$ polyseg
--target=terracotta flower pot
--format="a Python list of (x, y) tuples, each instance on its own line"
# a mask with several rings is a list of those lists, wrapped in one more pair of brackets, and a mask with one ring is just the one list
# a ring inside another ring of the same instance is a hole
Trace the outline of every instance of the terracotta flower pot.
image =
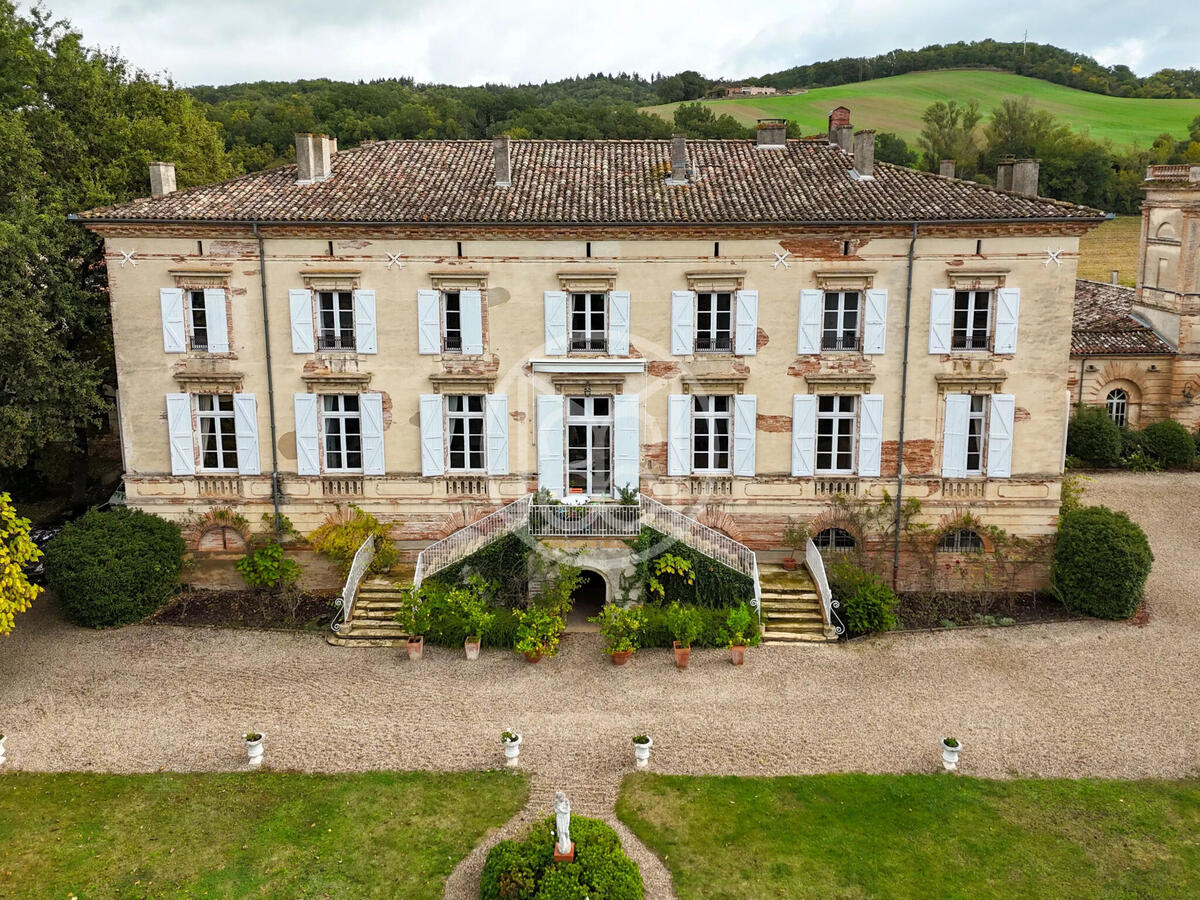
[(407, 641), (407, 654), (410, 661), (414, 661), (422, 659), (423, 653), (423, 635), (421, 636), (409, 637)]
[(796, 559), (792, 557), (787, 557), (782, 560), (782, 565), (785, 570), (794, 570), (797, 565)]
[(613, 652), (611, 655), (613, 665), (618, 666), (624, 665), (628, 662), (634, 652), (630, 650), (628, 651), (621, 651)]
[(542, 653), (538, 652), (525, 652), (524, 656), (528, 663), (533, 664), (539, 662), (542, 657)]
[(477, 638), (473, 641), (469, 638), (463, 642), (467, 660), (477, 660), (480, 653), (481, 639)]
[(744, 645), (734, 645), (730, 647), (731, 653), (731, 661), (733, 665), (738, 666), (743, 665), (746, 646)]
[(689, 663), (691, 650), (690, 646), (685, 648), (676, 640), (673, 644), (675, 659), (677, 668), (682, 669), (686, 669)]

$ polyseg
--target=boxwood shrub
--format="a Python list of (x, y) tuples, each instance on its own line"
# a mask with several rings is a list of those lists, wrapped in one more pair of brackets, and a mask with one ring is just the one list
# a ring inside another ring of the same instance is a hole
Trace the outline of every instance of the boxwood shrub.
[(1122, 455), (1122, 439), (1121, 430), (1109, 417), (1105, 409), (1093, 406), (1077, 405), (1068, 425), (1067, 453), (1092, 465), (1106, 467), (1116, 466), (1120, 463)]
[(571, 817), (571, 838), (575, 845), (575, 860), (570, 863), (554, 863), (555, 817), (550, 816), (534, 824), (529, 834), (521, 841), (505, 840), (496, 844), (489, 853), (481, 875), (480, 897), (484, 900), (577, 900), (588, 897), (610, 900), (643, 900), (644, 888), (639, 868), (624, 852), (615, 831), (600, 820), (578, 816)]
[(1069, 609), (1108, 619), (1127, 619), (1137, 611), (1143, 598), (1145, 583), (1154, 559), (1145, 532), (1125, 514), (1100, 506), (1079, 508), (1061, 516), (1051, 571), (1051, 586), (1056, 597)]
[(178, 525), (151, 514), (123, 507), (105, 511), (92, 510), (66, 526), (46, 547), (44, 564), (48, 584), (57, 595), (68, 618), (80, 625), (98, 628), (116, 626), (138, 621), (160, 608), (177, 590), (185, 546)]
[(1195, 456), (1196, 450), (1195, 439), (1182, 424), (1172, 420), (1166, 420), (1148, 425), (1141, 433), (1141, 441), (1145, 450), (1165, 468), (1177, 468), (1187, 466)]

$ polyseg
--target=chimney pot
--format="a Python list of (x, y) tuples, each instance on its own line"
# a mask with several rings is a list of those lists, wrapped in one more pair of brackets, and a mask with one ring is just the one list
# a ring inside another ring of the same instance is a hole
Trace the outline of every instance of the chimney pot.
[(496, 187), (507, 187), (511, 185), (511, 138), (506, 135), (498, 135), (493, 138), (494, 171)]
[(860, 130), (853, 135), (853, 152), (854, 168), (860, 178), (873, 178), (875, 130)]
[(1038, 190), (1040, 163), (1040, 159), (1021, 159), (1014, 162), (1012, 168), (1012, 191), (1025, 197), (1038, 197)]
[(1119, 284), (1118, 274), (1119, 276), (1119, 270), (1110, 270), (1110, 284), (1115, 285)]
[(1012, 157), (1004, 157), (999, 160), (997, 170), (996, 187), (1002, 190), (1009, 191), (1013, 189), (1013, 171), (1014, 161)]
[(671, 164), (670, 175), (668, 179), (669, 184), (679, 185), (688, 183), (688, 157), (686, 139), (684, 135), (677, 134), (672, 136), (671, 143)]
[(769, 118), (771, 119), (759, 119), (757, 123), (757, 147), (761, 149), (766, 148), (777, 149), (786, 147), (786, 129), (787, 119)]
[(297, 184), (308, 184), (325, 180), (331, 176), (331, 144), (336, 147), (336, 142), (330, 140), (327, 135), (321, 134), (298, 133), (295, 137), (295, 145), (297, 165)]
[(945, 159), (940, 161), (939, 174), (945, 177), (955, 177), (956, 165), (956, 161), (953, 159)]
[(166, 162), (150, 162), (149, 171), (152, 198), (160, 198), (174, 192), (176, 188), (175, 164)]

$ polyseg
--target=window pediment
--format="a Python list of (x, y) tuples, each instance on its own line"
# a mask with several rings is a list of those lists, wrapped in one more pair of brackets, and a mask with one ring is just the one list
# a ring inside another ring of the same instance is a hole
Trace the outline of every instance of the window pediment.
[(1005, 269), (991, 268), (987, 269), (951, 269), (946, 272), (949, 285), (956, 290), (995, 290), (1005, 286), (1005, 279), (1009, 271)]
[(307, 387), (314, 393), (350, 394), (365, 392), (369, 387), (372, 375), (368, 372), (319, 370), (311, 370), (303, 373), (302, 378)]
[(300, 272), (303, 282), (308, 289), (315, 291), (352, 291), (358, 289), (361, 274), (360, 270), (338, 269), (307, 269)]
[(689, 289), (697, 293), (735, 292), (743, 288), (746, 270), (721, 270), (719, 271), (699, 271), (685, 273)]
[(439, 291), (485, 290), (487, 286), (487, 273), (475, 271), (462, 271), (460, 272), (432, 272), (429, 276), (432, 288)]
[(812, 393), (831, 393), (842, 394), (869, 393), (876, 379), (874, 373), (853, 372), (832, 373), (815, 373), (804, 376), (807, 385)]
[(871, 288), (876, 274), (874, 270), (840, 270), (816, 272), (815, 277), (818, 285), (822, 290), (839, 291), (863, 291)]
[(186, 290), (201, 290), (207, 288), (228, 288), (232, 270), (228, 268), (198, 268), (187, 268), (171, 269), (168, 273), (173, 279), (176, 287)]
[(617, 272), (613, 270), (597, 270), (595, 271), (560, 272), (557, 275), (562, 290), (570, 293), (608, 292), (614, 289)]

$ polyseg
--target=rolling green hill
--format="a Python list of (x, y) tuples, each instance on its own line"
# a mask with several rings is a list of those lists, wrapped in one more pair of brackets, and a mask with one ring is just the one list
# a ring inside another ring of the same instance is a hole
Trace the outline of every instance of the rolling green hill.
[[(936, 101), (977, 99), (985, 116), (1006, 96), (1030, 96), (1037, 107), (1050, 111), (1057, 119), (1078, 131), (1088, 130), (1095, 139), (1110, 139), (1118, 149), (1136, 145), (1146, 148), (1157, 135), (1167, 131), (1179, 139), (1186, 137), (1188, 124), (1200, 113), (1200, 99), (1177, 100), (1119, 98), (1077, 90), (1037, 79), (996, 71), (966, 69), (923, 72), (811, 90), (807, 93), (774, 97), (703, 101), (717, 114), (727, 114), (748, 125), (761, 117), (781, 117), (797, 121), (806, 135), (825, 131), (828, 111), (840, 104), (851, 108), (854, 127), (895, 133), (912, 143), (919, 134), (923, 109)], [(677, 103), (644, 108), (669, 120)]]

